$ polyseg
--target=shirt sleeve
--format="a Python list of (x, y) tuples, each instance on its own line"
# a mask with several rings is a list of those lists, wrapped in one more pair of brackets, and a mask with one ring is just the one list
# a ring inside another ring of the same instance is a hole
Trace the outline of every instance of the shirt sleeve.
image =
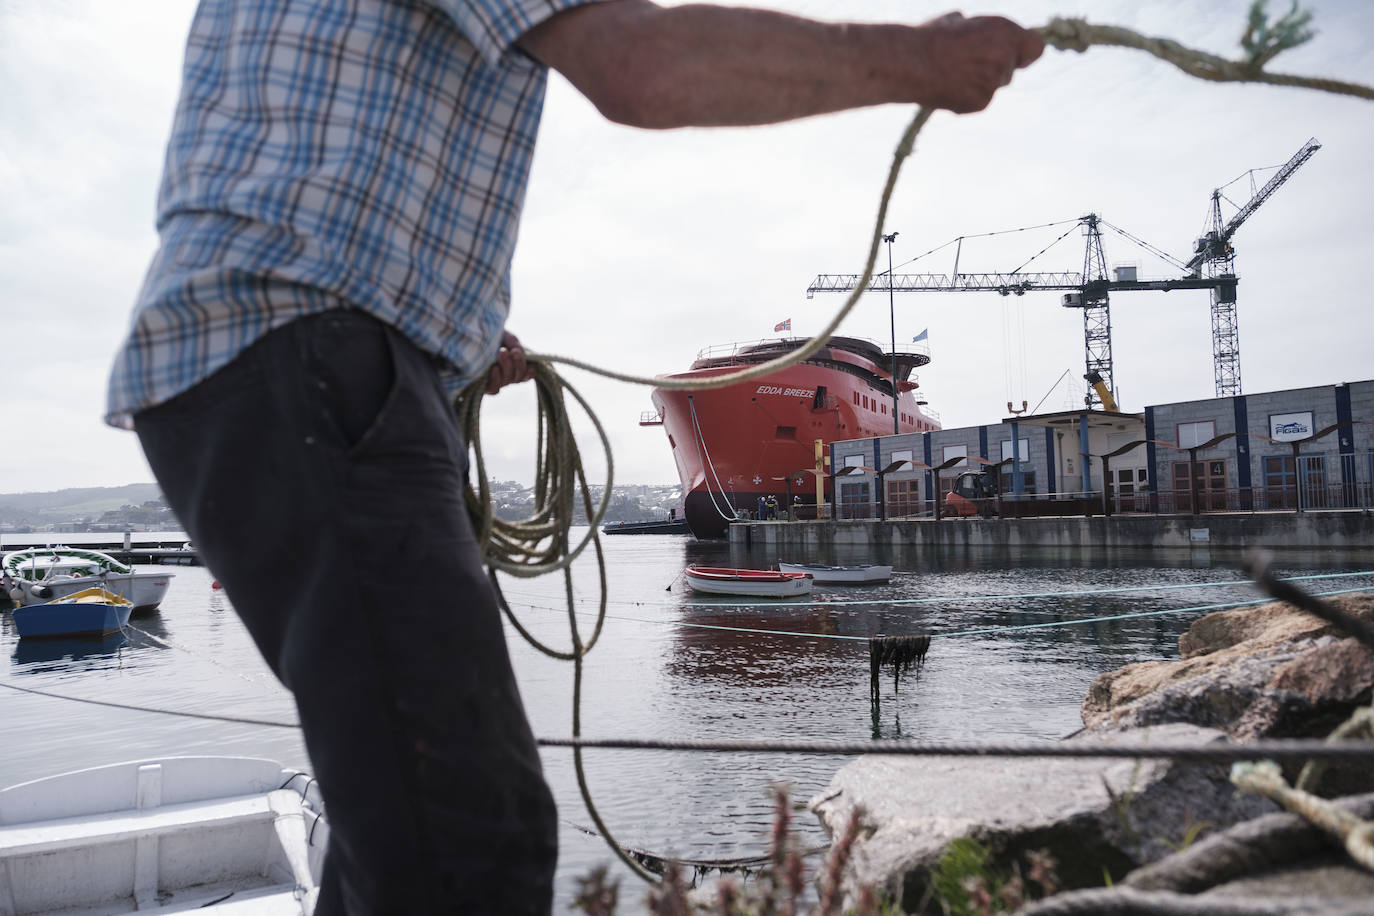
[(525, 32), (559, 12), (597, 0), (433, 0), (434, 6), (445, 13), (488, 63), (496, 65)]

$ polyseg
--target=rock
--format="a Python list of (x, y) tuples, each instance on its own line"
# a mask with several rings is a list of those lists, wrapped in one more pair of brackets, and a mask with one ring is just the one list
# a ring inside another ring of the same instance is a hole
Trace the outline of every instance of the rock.
[[(1223, 729), (1234, 738), (1246, 740), (1262, 737), (1307, 737), (1329, 733), (1355, 706), (1367, 702), (1374, 685), (1374, 653), (1349, 637), (1340, 636), (1327, 623), (1282, 603), (1221, 612), (1199, 619), (1179, 641), (1184, 658), (1176, 661), (1141, 663), (1103, 674), (1094, 680), (1080, 712), (1088, 730), (1121, 729), (1168, 722), (1185, 722)], [(1335, 602), (1348, 612), (1374, 620), (1374, 600), (1363, 596), (1346, 596)]]
[[(908, 912), (917, 912), (929, 884), (931, 872), (953, 839), (971, 836), (991, 850), (991, 868), (1004, 873), (1029, 850), (1048, 848), (1059, 863), (1058, 878), (1066, 888), (1101, 884), (1104, 870), (1118, 878), (1135, 867), (1167, 855), (1198, 819), (1220, 828), (1276, 808), (1268, 799), (1236, 795), (1224, 765), (1150, 760), (1044, 758), (998, 759), (881, 757), (872, 754), (843, 767), (810, 806), (834, 836), (842, 831), (855, 805), (865, 810), (865, 830), (855, 847), (848, 878), (850, 890), (865, 885), (883, 886)], [(1088, 739), (1120, 743), (1200, 743), (1225, 739), (1221, 732), (1178, 723)]]

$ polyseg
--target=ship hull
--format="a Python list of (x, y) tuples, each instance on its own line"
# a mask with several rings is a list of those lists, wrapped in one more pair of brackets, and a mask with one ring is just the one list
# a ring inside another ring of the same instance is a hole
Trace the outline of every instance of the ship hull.
[[(801, 502), (800, 515), (813, 517), (819, 476), (822, 500), (830, 498), (829, 468), (817, 472), (815, 444), (893, 433), (891, 386), (885, 378), (873, 380), (830, 366), (802, 363), (750, 382), (706, 390), (684, 391), (656, 388), (651, 396), (667, 435), (684, 492), (684, 513), (690, 531), (699, 538), (723, 537), (730, 522), (738, 518), (768, 517), (769, 509), (758, 501), (774, 498), (777, 518), (785, 518), (789, 507)], [(913, 391), (902, 391), (898, 400), (898, 427), (904, 433), (939, 427), (919, 410)], [(739, 370), (739, 365), (697, 369), (667, 378), (708, 378)]]

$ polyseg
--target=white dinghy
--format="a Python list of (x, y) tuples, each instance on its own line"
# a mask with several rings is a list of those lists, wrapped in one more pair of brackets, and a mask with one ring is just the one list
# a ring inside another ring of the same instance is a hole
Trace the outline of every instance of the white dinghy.
[(0, 790), (0, 916), (39, 914), (96, 916), (148, 911), (181, 912), (214, 905), (216, 913), (312, 914), (329, 834), (313, 779), (273, 761), (238, 757), (174, 757), (104, 766), (41, 779)]
[(875, 584), (889, 581), (892, 571), (892, 566), (867, 564), (853, 565), (829, 565), (810, 563), (778, 563), (781, 572), (801, 572), (810, 573), (818, 584)]

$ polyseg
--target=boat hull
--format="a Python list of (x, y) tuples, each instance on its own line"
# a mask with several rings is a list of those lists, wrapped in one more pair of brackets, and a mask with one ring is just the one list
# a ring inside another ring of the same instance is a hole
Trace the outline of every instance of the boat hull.
[[(37, 605), (67, 597), (80, 591), (94, 587), (104, 587), (113, 593), (130, 601), (134, 611), (152, 610), (158, 607), (165, 596), (170, 584), (171, 574), (132, 573), (79, 577), (62, 577), (23, 584), (23, 596), (19, 602), (19, 606)], [(42, 586), (48, 590), (49, 597), (39, 597), (39, 592), (32, 586)]]
[(792, 564), (779, 562), (779, 570), (785, 572), (799, 572), (810, 573), (818, 584), (875, 584), (888, 582), (893, 568), (889, 565), (871, 565), (867, 564), (844, 566), (831, 566), (820, 564)]
[(62, 599), (88, 588), (103, 588), (132, 602), (134, 612), (155, 609), (164, 598), (173, 576), (167, 573), (142, 573), (102, 552), (58, 545), (10, 552), (3, 558), (3, 571), (9, 582), (10, 596), (19, 607)]
[[(800, 514), (807, 518), (817, 502), (817, 477), (821, 478), (821, 500), (830, 499), (829, 468), (817, 469), (816, 442), (824, 448), (833, 441), (892, 434), (894, 409), (903, 433), (938, 428), (938, 423), (919, 409), (913, 383), (901, 382), (895, 408), (889, 374), (883, 372), (880, 359), (866, 362), (835, 345), (817, 358), (742, 384), (703, 390), (654, 389), (651, 397), (670, 445), (684, 493), (684, 514), (690, 530), (698, 538), (723, 537), (732, 520), (759, 517), (759, 499), (775, 498), (779, 519), (800, 502)], [(666, 378), (702, 380), (748, 367), (746, 363), (702, 366)]]
[(111, 605), (47, 603), (16, 608), (11, 612), (20, 638), (34, 638), (78, 636), (102, 636), (119, 631), (128, 623), (132, 609), (129, 605)]
[(314, 910), (329, 831), (312, 779), (272, 761), (248, 758), (178, 757), (115, 764), (56, 776), (0, 789), (0, 875), (6, 875), (4, 912), (22, 913), (106, 914), (151, 911), (182, 912), (218, 904), (244, 912), (309, 914)]
[(85, 636), (104, 636), (121, 630), (128, 621), (133, 608), (130, 602), (102, 588), (89, 588), (60, 600), (14, 608), (12, 615), (18, 635), (22, 638)]
[(689, 567), (683, 573), (693, 590), (701, 593), (738, 596), (787, 598), (810, 594), (815, 580), (808, 574), (761, 570)]

